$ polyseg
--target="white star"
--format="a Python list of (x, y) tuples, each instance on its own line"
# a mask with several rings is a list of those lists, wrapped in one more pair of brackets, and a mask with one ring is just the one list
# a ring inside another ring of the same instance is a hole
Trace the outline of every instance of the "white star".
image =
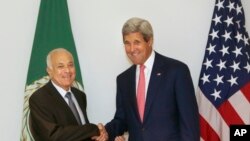
[(218, 7), (218, 10), (219, 12), (220, 8), (224, 8), (223, 3), (225, 2), (223, 1), (217, 1), (219, 2), (215, 5)]
[(214, 19), (211, 20), (215, 21), (215, 25), (217, 25), (217, 23), (221, 23), (221, 19), (220, 21), (221, 17), (220, 15), (219, 18), (216, 14)]
[(217, 99), (217, 98), (221, 98), (220, 93), (222, 91), (216, 91), (218, 90), (214, 89), (214, 93), (210, 94), (213, 96), (214, 96), (214, 101), (218, 100)]
[(209, 76), (211, 75), (207, 75), (204, 73), (202, 78), (200, 79), (203, 80), (203, 84), (205, 84), (207, 81), (209, 84), (210, 80), (209, 82)]
[(220, 62), (220, 63), (215, 66), (218, 66), (220, 68), (220, 72), (224, 67), (226, 69), (225, 63), (227, 62), (225, 60), (223, 63), (221, 59)]
[(245, 45), (249, 45), (249, 37), (248, 39), (245, 35), (244, 37), (244, 41)]
[(241, 27), (240, 24), (241, 21), (239, 20), (237, 21), (236, 22), (239, 29)]
[(214, 31), (214, 28), (211, 34), (208, 34), (212, 36), (212, 40), (214, 40), (214, 38), (218, 38), (218, 35), (217, 35), (219, 31)]
[(226, 30), (224, 35), (221, 35), (225, 38), (225, 42), (229, 39), (231, 39), (230, 35), (231, 33), (230, 31), (229, 34)]
[(230, 47), (225, 47), (223, 44), (223, 48), (220, 50), (218, 51), (222, 52), (222, 53), (223, 58), (225, 54), (229, 54), (228, 50), (229, 48)]
[(228, 49), (230, 47), (226, 47), (223, 45), (222, 49), (218, 51), (222, 52), (222, 58), (225, 54), (229, 54)]
[(229, 27), (231, 23), (233, 26), (233, 17), (229, 18), (229, 17), (228, 15), (226, 20), (223, 21), (227, 23), (227, 27)]
[(232, 66), (229, 66), (234, 69), (234, 73), (237, 69), (240, 70), (239, 66), (241, 64), (239, 63), (241, 62), (237, 63), (234, 61)]
[(234, 1), (233, 3), (229, 2), (231, 3), (227, 6), (226, 6), (227, 8), (228, 6), (230, 13), (232, 9), (235, 9), (234, 5)]
[(217, 87), (220, 83), (224, 83), (223, 82), (222, 80), (224, 76), (219, 76), (217, 73), (217, 78), (213, 80), (217, 82)]
[(246, 69), (249, 74), (250, 71), (250, 66), (248, 62), (247, 63), (247, 64), (244, 68)]
[(212, 63), (213, 60), (208, 60), (208, 58), (207, 58), (205, 63), (203, 63), (206, 67), (207, 70), (209, 67), (213, 68)]
[(212, 46), (210, 42), (210, 44), (209, 46), (206, 50), (210, 51), (209, 52), (209, 56), (212, 52), (215, 52), (215, 46), (217, 45)]
[(241, 8), (238, 4), (236, 8), (237, 14), (238, 15), (240, 13), (242, 13), (242, 9), (241, 11), (242, 7), (241, 5)]
[(235, 47), (237, 48), (233, 51), (231, 52), (235, 53), (236, 57), (236, 59), (238, 55), (242, 55), (241, 50), (243, 48), (239, 48)]
[(245, 52), (246, 55), (249, 60), (250, 58), (250, 57), (248, 53), (249, 52)]
[(237, 35), (234, 37), (236, 38), (239, 43), (241, 39), (242, 40), (243, 40), (242, 35), (243, 34), (240, 34), (237, 30)]
[(237, 85), (239, 84), (235, 81), (239, 78), (237, 77), (234, 78), (231, 74), (231, 79), (227, 81), (231, 83), (231, 86), (235, 85), (233, 84)]

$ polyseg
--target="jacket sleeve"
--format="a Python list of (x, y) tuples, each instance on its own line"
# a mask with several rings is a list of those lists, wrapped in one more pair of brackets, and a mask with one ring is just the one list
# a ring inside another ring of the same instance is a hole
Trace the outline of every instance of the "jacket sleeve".
[(124, 106), (122, 95), (122, 93), (120, 89), (119, 79), (117, 77), (117, 88), (116, 105), (116, 110), (114, 118), (108, 123), (105, 126), (106, 129), (108, 133), (109, 137), (109, 141), (114, 141), (115, 137), (118, 136), (122, 135), (127, 131), (127, 127), (125, 121), (126, 117), (125, 113), (126, 113), (123, 106)]
[(75, 125), (71, 124), (67, 124), (63, 125), (57, 124), (55, 115), (53, 113), (52, 114), (50, 109), (45, 102), (43, 102), (38, 99), (33, 97), (34, 98), (31, 97), (29, 101), (30, 111), (30, 119), (31, 127), (32, 134), (36, 141), (44, 140), (49, 141), (79, 141), (88, 139), (92, 137), (92, 136), (96, 136), (99, 135), (99, 130), (97, 126), (93, 124)]
[(199, 133), (200, 133), (199, 126), (199, 115), (198, 108), (195, 95), (193, 84), (191, 77), (190, 72), (187, 66), (185, 65), (177, 69), (177, 77), (175, 83), (176, 99), (178, 108), (179, 116), (179, 123), (180, 129), (181, 141), (198, 141), (200, 140)]

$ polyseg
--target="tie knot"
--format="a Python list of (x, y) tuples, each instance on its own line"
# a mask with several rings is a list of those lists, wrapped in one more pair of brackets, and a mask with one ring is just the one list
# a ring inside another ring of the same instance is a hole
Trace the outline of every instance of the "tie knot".
[(66, 98), (71, 99), (71, 93), (69, 92), (67, 92), (65, 96)]
[(145, 65), (140, 65), (140, 71), (144, 71), (145, 67)]

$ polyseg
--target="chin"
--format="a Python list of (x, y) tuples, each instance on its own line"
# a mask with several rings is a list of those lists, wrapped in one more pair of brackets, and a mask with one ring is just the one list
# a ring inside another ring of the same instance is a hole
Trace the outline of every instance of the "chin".
[(144, 63), (134, 61), (133, 64), (138, 65), (142, 64)]

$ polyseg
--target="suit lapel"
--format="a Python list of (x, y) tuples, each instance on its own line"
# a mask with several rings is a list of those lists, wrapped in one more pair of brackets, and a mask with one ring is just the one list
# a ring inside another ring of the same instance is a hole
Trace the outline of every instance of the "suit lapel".
[(67, 107), (68, 111), (70, 111), (70, 108), (69, 108), (67, 103), (66, 103), (64, 99), (56, 89), (53, 85), (51, 81), (48, 83), (48, 87), (47, 87), (49, 91), (49, 94), (54, 97), (55, 101), (56, 102), (61, 105), (65, 107)]
[(149, 83), (148, 88), (146, 102), (144, 116), (144, 121), (146, 121), (149, 113), (150, 113), (150, 109), (154, 100), (158, 93), (157, 91), (159, 90), (158, 87), (159, 86), (161, 81), (163, 70), (161, 70), (161, 61), (158, 54), (156, 52), (156, 54), (153, 67), (152, 70)]
[[(48, 86), (47, 88), (49, 92), (49, 93), (55, 100), (55, 102), (57, 102), (59, 106), (59, 107), (63, 107), (64, 110), (65, 108), (65, 113), (70, 116), (71, 116), (71, 119), (77, 123), (75, 124), (78, 124), (77, 121), (74, 116), (70, 108), (64, 99), (56, 89), (53, 85), (51, 81), (50, 81), (47, 86)], [(51, 108), (55, 108), (57, 107), (53, 107)]]
[(86, 123), (89, 123), (89, 120), (88, 120), (86, 111), (84, 105), (86, 105), (86, 104), (85, 100), (87, 99), (82, 99), (84, 98), (80, 95), (82, 94), (79, 94), (76, 90), (75, 92), (73, 88), (72, 90), (73, 92), (79, 105), (81, 109)]
[(129, 95), (130, 100), (132, 107), (133, 110), (136, 115), (138, 121), (139, 120), (140, 122), (140, 118), (137, 105), (136, 89), (136, 65), (133, 65), (130, 72), (129, 82), (127, 83), (131, 86), (129, 86), (130, 88), (128, 93)]

